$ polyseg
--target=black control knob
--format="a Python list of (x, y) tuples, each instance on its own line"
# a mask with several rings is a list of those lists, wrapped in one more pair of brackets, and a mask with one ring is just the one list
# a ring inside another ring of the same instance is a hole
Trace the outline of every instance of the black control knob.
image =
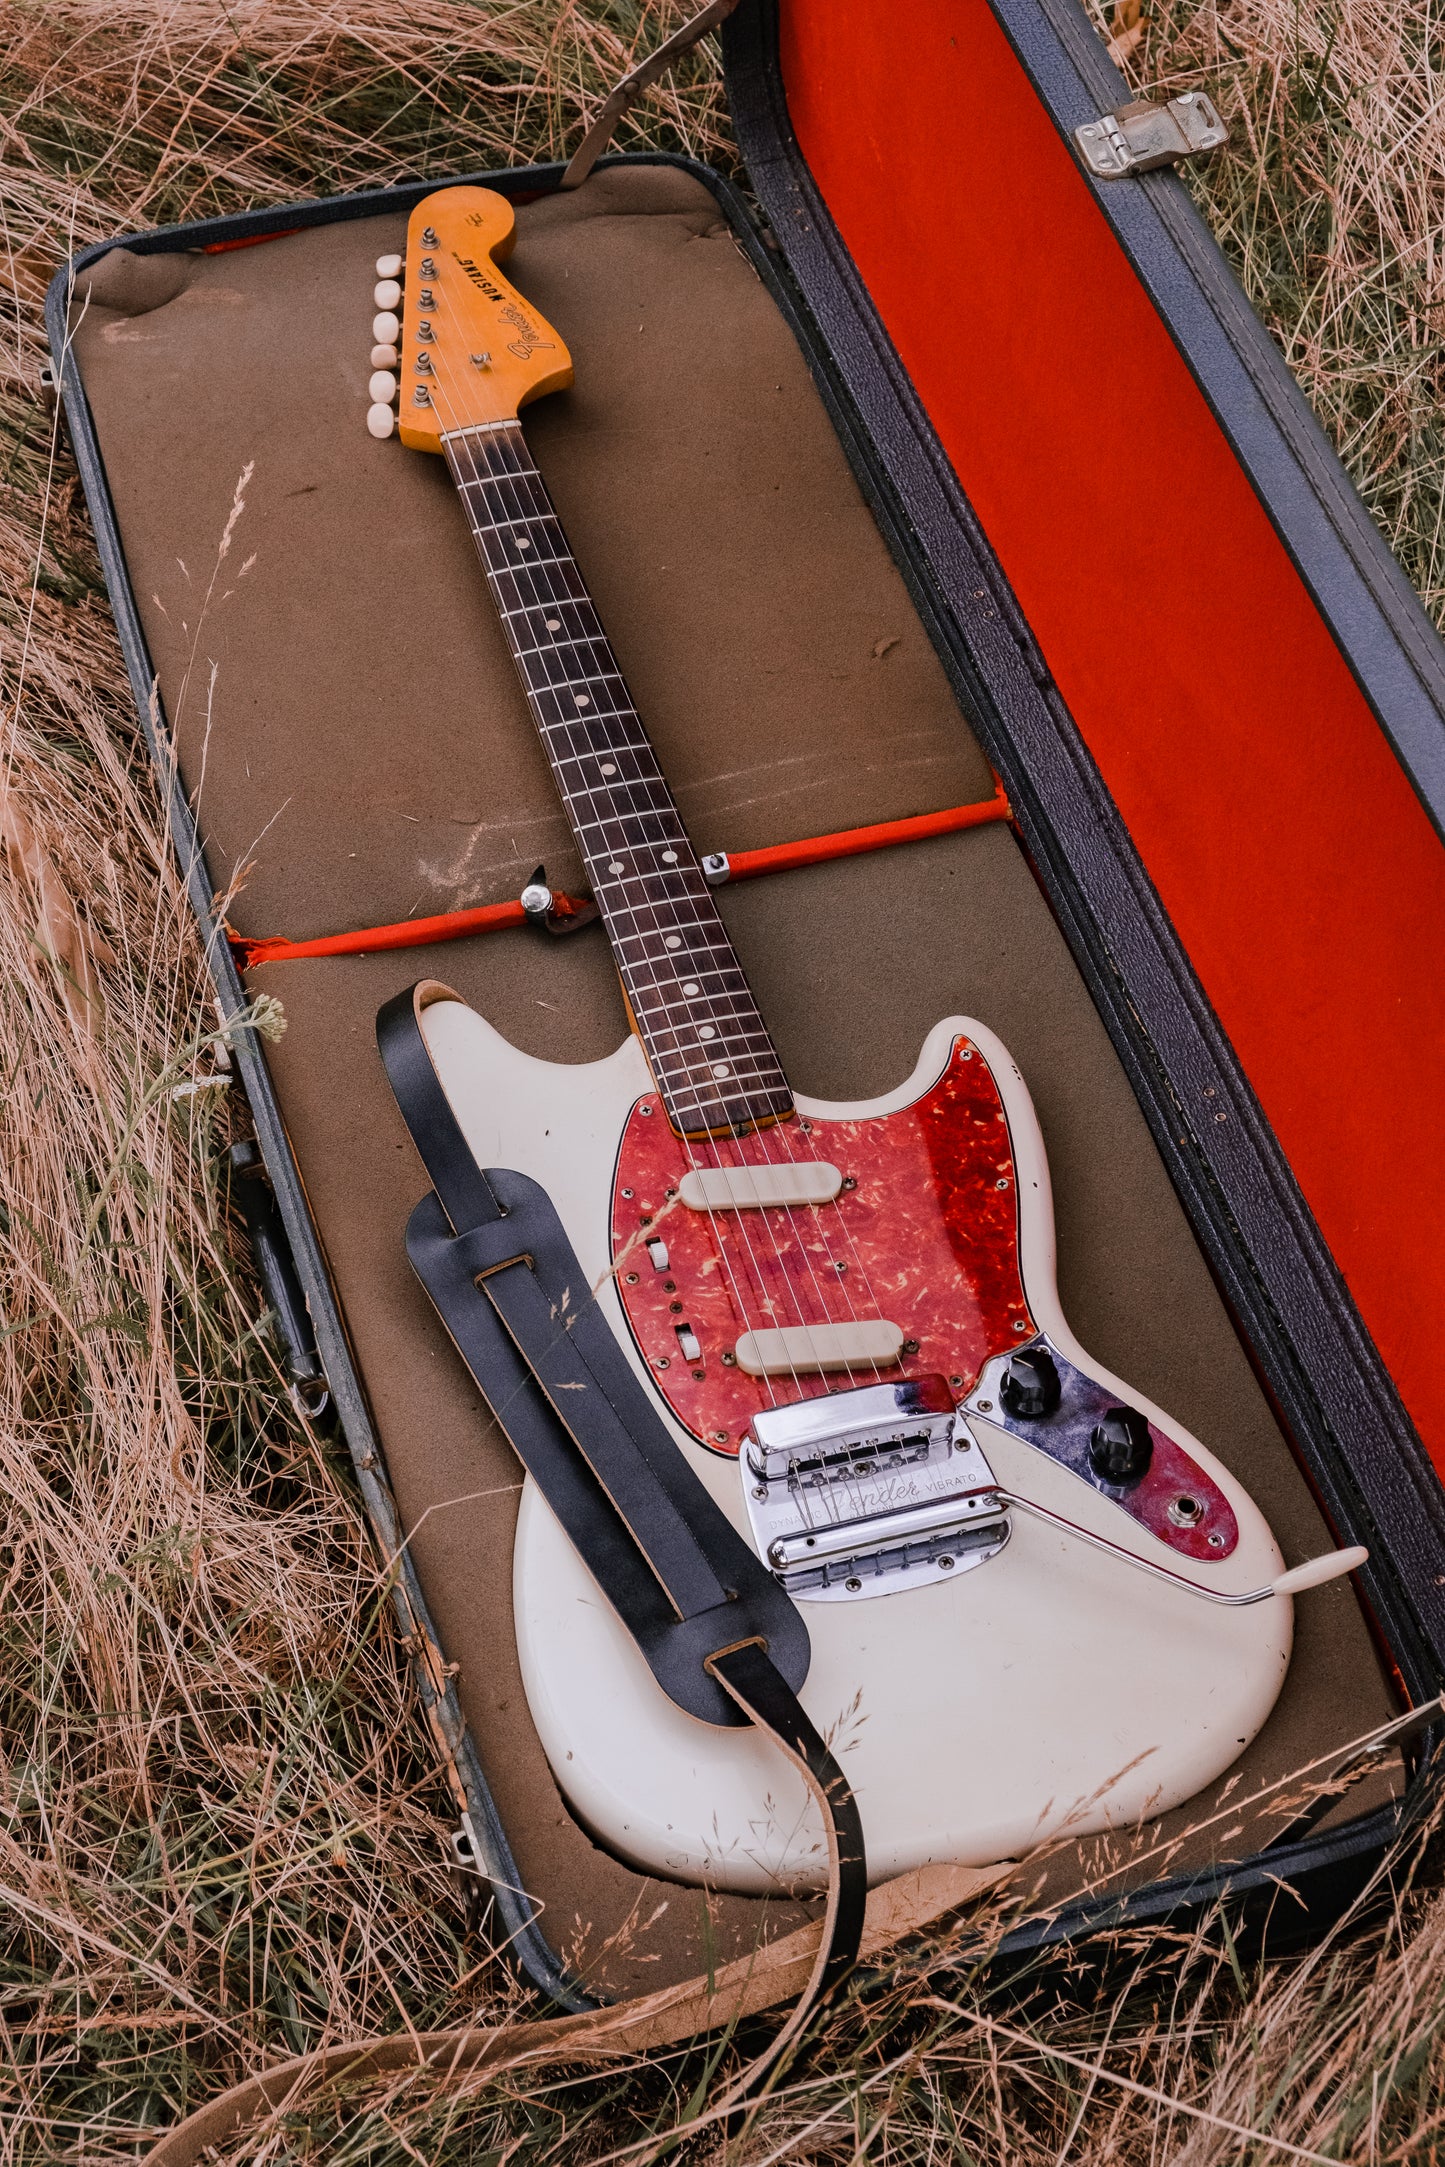
[(1148, 1471), (1152, 1460), (1153, 1446), (1146, 1418), (1137, 1409), (1117, 1406), (1108, 1410), (1093, 1430), (1090, 1445), (1090, 1460), (1096, 1476), (1110, 1485), (1128, 1487), (1140, 1481)]
[(1019, 1349), (1009, 1360), (999, 1384), (999, 1396), (1005, 1411), (1017, 1421), (1034, 1421), (1045, 1419), (1054, 1413), (1060, 1404), (1061, 1384), (1056, 1363), (1047, 1349), (1040, 1345)]

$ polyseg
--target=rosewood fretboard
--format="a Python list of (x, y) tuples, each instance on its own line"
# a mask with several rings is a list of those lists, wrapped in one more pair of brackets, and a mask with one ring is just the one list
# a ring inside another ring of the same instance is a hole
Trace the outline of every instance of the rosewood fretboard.
[(571, 822), (636, 1024), (670, 1118), (683, 1134), (742, 1132), (792, 1112), (790, 1090), (679, 814), (518, 423), (460, 430), (444, 436), (445, 448), (536, 725)]

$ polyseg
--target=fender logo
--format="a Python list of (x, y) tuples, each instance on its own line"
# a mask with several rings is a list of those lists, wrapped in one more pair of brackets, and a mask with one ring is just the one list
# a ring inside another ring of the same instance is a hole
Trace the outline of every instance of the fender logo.
[(509, 343), (507, 350), (520, 360), (526, 361), (534, 351), (552, 349), (554, 342), (543, 337), (515, 302), (508, 302), (502, 292), (488, 280), (473, 259), (459, 257), (454, 251), (454, 259), (477, 289), (487, 298), (498, 305), (501, 319), (515, 328), (518, 334), (517, 338)]
[(516, 327), (519, 335), (506, 349), (520, 360), (527, 360), (535, 350), (552, 348), (554, 342), (543, 338), (519, 308), (513, 303), (500, 309), (502, 320)]

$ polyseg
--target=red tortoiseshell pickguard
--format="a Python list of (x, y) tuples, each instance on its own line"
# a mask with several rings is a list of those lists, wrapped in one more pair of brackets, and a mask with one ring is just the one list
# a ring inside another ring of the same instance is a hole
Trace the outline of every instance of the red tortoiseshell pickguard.
[[(988, 1062), (966, 1039), (958, 1039), (944, 1073), (924, 1097), (895, 1113), (858, 1121), (791, 1123), (738, 1141), (684, 1145), (673, 1132), (654, 1093), (637, 1102), (624, 1130), (613, 1192), (613, 1250), (627, 1320), (657, 1385), (679, 1422), (711, 1449), (734, 1456), (752, 1416), (780, 1396), (790, 1399), (875, 1382), (873, 1367), (776, 1379), (775, 1388), (722, 1361), (746, 1330), (886, 1317), (915, 1342), (885, 1376), (943, 1374), (961, 1399), (989, 1357), (1034, 1333), (1020, 1277), (1015, 1169), (1004, 1108)], [(851, 1182), (835, 1203), (820, 1207), (703, 1214), (676, 1201), (677, 1185), (690, 1167), (767, 1163), (792, 1157), (830, 1162)], [(677, 1335), (686, 1324), (701, 1344), (701, 1360), (686, 1360)], [(655, 1269), (647, 1244), (665, 1242), (668, 1265)]]

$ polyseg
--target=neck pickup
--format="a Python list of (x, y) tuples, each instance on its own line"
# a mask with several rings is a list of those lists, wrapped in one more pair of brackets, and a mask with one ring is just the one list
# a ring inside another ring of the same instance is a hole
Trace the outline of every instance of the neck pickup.
[(794, 1104), (777, 1056), (600, 621), (518, 423), (449, 433), (444, 445), (531, 712), (569, 819), (611, 944), (626, 998), (672, 1124), (682, 1135), (741, 1134), (790, 1116)]

